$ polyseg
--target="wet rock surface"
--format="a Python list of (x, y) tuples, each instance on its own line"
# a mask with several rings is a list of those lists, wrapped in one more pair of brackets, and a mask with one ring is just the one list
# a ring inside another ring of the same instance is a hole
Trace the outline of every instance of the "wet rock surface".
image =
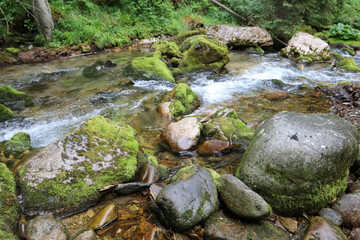
[(231, 144), (231, 143), (227, 141), (213, 140), (209, 140), (204, 142), (198, 147), (198, 153), (201, 155), (214, 155), (227, 152), (230, 152), (235, 146)]
[(138, 144), (134, 137), (134, 130), (129, 126), (119, 127), (108, 120), (100, 116), (92, 117), (78, 129), (68, 136), (49, 145), (22, 165), (18, 172), (20, 185), (24, 199), (24, 207), (27, 214), (35, 214), (43, 211), (61, 215), (81, 210), (97, 201), (100, 196), (99, 190), (107, 185), (129, 181), (135, 174), (137, 162), (136, 157), (138, 150)]
[(90, 226), (91, 228), (95, 230), (100, 229), (104, 227), (111, 222), (117, 218), (117, 208), (115, 204), (110, 204), (106, 206), (103, 209), (95, 215)]
[(348, 238), (342, 233), (341, 229), (334, 225), (333, 225), (325, 220), (324, 218), (320, 217), (314, 217), (310, 219), (310, 224), (305, 235), (303, 239), (305, 240), (326, 239), (341, 240), (345, 240)]
[(187, 151), (193, 149), (197, 144), (200, 137), (201, 123), (194, 117), (189, 117), (181, 120), (177, 122), (169, 124), (162, 134), (162, 138), (170, 147), (172, 151), (177, 152)]
[(218, 208), (219, 203), (218, 200), (216, 186), (213, 178), (208, 170), (201, 168), (193, 175), (187, 179), (170, 184), (164, 187), (159, 194), (153, 204), (152, 208), (158, 220), (166, 226), (170, 227), (176, 231), (183, 231), (188, 229), (195, 225), (207, 217)]
[(340, 226), (343, 222), (342, 215), (337, 211), (331, 208), (324, 208), (319, 211), (318, 215), (328, 220), (332, 223), (337, 226)]
[(327, 114), (313, 114), (279, 113), (268, 119), (258, 126), (253, 140), (243, 157), (238, 169), (237, 175), (244, 183), (262, 196), (272, 207), (278, 213), (288, 215), (295, 215), (304, 212), (313, 212), (331, 202), (333, 198), (344, 193), (349, 169), (358, 156), (358, 132), (349, 122), (339, 117)]
[(213, 214), (206, 220), (204, 224), (205, 232), (205, 239), (212, 240), (222, 239), (225, 240), (245, 240), (249, 239), (260, 240), (264, 239), (275, 240), (286, 240), (290, 239), (290, 235), (283, 230), (275, 226), (271, 223), (266, 221), (252, 222), (246, 222), (233, 217), (229, 214), (222, 211), (218, 211)]
[(355, 228), (360, 227), (360, 193), (354, 193), (352, 194), (347, 194), (343, 196), (335, 203), (333, 207), (343, 216), (343, 222), (344, 226), (351, 228), (353, 227)]
[(259, 195), (246, 186), (242, 181), (235, 177), (229, 174), (225, 174), (220, 177), (220, 186), (218, 190), (220, 195), (226, 206), (229, 210), (240, 218), (244, 219), (255, 220), (261, 220), (266, 218), (270, 216), (272, 212), (270, 205)]
[(218, 40), (229, 46), (241, 48), (247, 47), (268, 46), (273, 45), (272, 38), (270, 34), (264, 29), (259, 27), (240, 27), (224, 25), (212, 25), (206, 28), (208, 34), (214, 37)]
[(51, 239), (66, 240), (68, 239), (67, 234), (68, 236), (67, 230), (64, 226), (51, 215), (45, 215), (41, 216), (38, 216), (30, 221), (28, 223), (26, 227), (26, 236), (31, 240), (49, 240)]

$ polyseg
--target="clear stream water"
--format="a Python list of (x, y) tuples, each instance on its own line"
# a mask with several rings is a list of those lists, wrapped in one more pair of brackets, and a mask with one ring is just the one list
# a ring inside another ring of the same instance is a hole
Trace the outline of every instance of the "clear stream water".
[[(117, 67), (101, 70), (102, 76), (94, 78), (87, 78), (83, 76), (84, 68), (94, 63), (99, 56), (93, 56), (54, 61), (49, 63), (19, 65), (0, 68), (0, 86), (7, 84), (18, 90), (23, 91), (35, 97), (37, 103), (35, 107), (28, 108), (18, 113), (19, 118), (0, 124), (0, 141), (8, 140), (18, 131), (30, 133), (33, 147), (42, 147), (66, 135), (82, 122), (92, 116), (99, 114), (109, 116), (114, 111), (125, 116), (143, 115), (153, 120), (142, 120), (143, 128), (161, 130), (161, 125), (156, 123), (146, 112), (156, 107), (164, 93), (171, 90), (175, 85), (164, 81), (148, 80), (135, 80), (132, 85), (127, 83), (132, 79), (124, 74), (124, 68), (132, 58), (147, 54), (147, 50), (141, 51), (126, 51), (118, 53), (108, 53), (102, 54), (117, 64)], [(217, 75), (210, 73), (191, 74), (186, 76), (189, 85), (201, 98), (201, 107), (193, 113), (197, 115), (208, 112), (213, 108), (221, 106), (235, 108), (250, 126), (255, 127), (259, 122), (277, 112), (285, 110), (303, 112), (329, 112), (329, 99), (325, 97), (315, 97), (313, 88), (303, 88), (304, 84), (309, 84), (313, 87), (320, 83), (337, 83), (343, 81), (349, 81), (360, 82), (360, 74), (342, 72), (332, 68), (328, 63), (306, 66), (302, 69), (288, 59), (279, 57), (275, 54), (268, 54), (262, 55), (233, 51), (231, 55), (231, 60), (227, 67), (229, 73)], [(282, 90), (291, 94), (290, 99), (273, 102), (265, 100), (261, 95), (267, 92)], [(354, 57), (359, 65), (360, 57)], [(99, 92), (103, 92), (102, 97), (99, 101)], [(282, 84), (273, 80), (281, 80)]]

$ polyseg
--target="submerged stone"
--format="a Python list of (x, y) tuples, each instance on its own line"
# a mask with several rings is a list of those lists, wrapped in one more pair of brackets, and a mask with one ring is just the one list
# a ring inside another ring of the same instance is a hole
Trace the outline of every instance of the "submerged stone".
[(53, 142), (37, 154), (28, 159), (18, 170), (19, 182), (23, 196), (25, 214), (37, 214), (40, 212), (51, 212), (58, 215), (64, 215), (81, 210), (96, 202), (100, 196), (99, 190), (109, 185), (130, 181), (134, 177), (137, 167), (137, 161), (136, 157), (138, 150), (138, 144), (134, 137), (135, 133), (133, 129), (127, 125), (120, 127), (111, 121), (100, 116), (96, 116), (91, 118), (72, 133), (60, 140)]
[(14, 233), (16, 230), (16, 224), (18, 219), (19, 209), (19, 203), (16, 194), (16, 186), (14, 177), (12, 173), (5, 164), (0, 162), (0, 239), (5, 239), (12, 240), (18, 239)]
[(161, 78), (167, 80), (171, 82), (175, 82), (175, 80), (172, 73), (164, 62), (163, 62), (157, 57), (137, 57), (131, 61), (131, 67), (136, 71), (138, 71), (138, 75), (146, 79), (153, 79), (153, 75), (156, 78)]
[(166, 186), (162, 189), (153, 203), (152, 208), (158, 220), (167, 227), (168, 227), (176, 231), (183, 231), (188, 229), (202, 221), (218, 208), (219, 204), (217, 196), (217, 192), (215, 183), (211, 174), (208, 170), (201, 168), (193, 175), (187, 179), (170, 184)]
[(91, 224), (90, 225), (91, 228), (97, 230), (95, 229), (100, 229), (102, 228), (117, 218), (117, 207), (115, 204), (111, 203), (106, 206), (99, 212), (94, 216)]
[(230, 57), (228, 51), (228, 49), (226, 45), (213, 38), (209, 36), (203, 35), (199, 35), (188, 38), (184, 41), (180, 48), (183, 53), (183, 60), (181, 66), (180, 64), (181, 69), (185, 72), (210, 71), (220, 72), (225, 65), (230, 61)]
[(4, 105), (0, 103), (0, 122), (2, 122), (10, 119), (14, 117), (14, 115), (12, 111), (8, 108), (4, 106)]
[(359, 137), (357, 131), (349, 122), (342, 118), (328, 114), (279, 113), (259, 124), (255, 132), (254, 138), (244, 155), (238, 167), (237, 175), (244, 183), (262, 196), (272, 207), (276, 213), (286, 215), (298, 215), (304, 213), (314, 213), (329, 203), (336, 197), (344, 193), (347, 186), (347, 178), (350, 167), (356, 159), (359, 151), (357, 142)]

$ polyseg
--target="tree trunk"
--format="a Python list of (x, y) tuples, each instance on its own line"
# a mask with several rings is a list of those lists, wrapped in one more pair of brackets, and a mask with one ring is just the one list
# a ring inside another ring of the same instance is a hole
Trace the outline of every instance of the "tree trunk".
[(33, 13), (38, 31), (46, 36), (47, 40), (51, 39), (53, 28), (54, 30), (54, 25), (51, 13), (51, 10), (49, 5), (48, 0), (31, 0), (32, 12)]

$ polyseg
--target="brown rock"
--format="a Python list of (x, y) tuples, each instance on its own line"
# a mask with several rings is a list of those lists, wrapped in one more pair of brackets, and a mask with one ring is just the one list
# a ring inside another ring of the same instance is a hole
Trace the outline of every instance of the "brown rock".
[(291, 233), (294, 234), (297, 232), (298, 228), (298, 221), (295, 220), (290, 218), (284, 217), (280, 217), (280, 219), (279, 219), (284, 228)]
[(356, 228), (352, 230), (350, 234), (350, 239), (353, 240), (360, 240), (360, 228)]
[(92, 222), (90, 226), (93, 229), (99, 229), (103, 227), (117, 218), (117, 208), (115, 204), (111, 203), (103, 208), (100, 212), (95, 215)]
[(139, 182), (150, 183), (154, 183), (159, 181), (160, 179), (160, 174), (156, 167), (149, 164), (147, 164), (140, 168), (139, 174), (137, 174), (136, 179)]
[(124, 233), (123, 238), (126, 239), (137, 240), (141, 240), (145, 239), (148, 240), (161, 240), (165, 239), (164, 235), (160, 228), (157, 227), (153, 224), (146, 221), (142, 222), (137, 226), (134, 226)]
[(310, 219), (310, 224), (308, 228), (307, 232), (303, 240), (314, 240), (318, 239), (337, 240), (346, 240), (347, 238), (337, 226), (331, 224), (323, 218), (321, 217), (314, 217)]
[(207, 141), (206, 141), (198, 147), (198, 153), (202, 155), (213, 155), (218, 154), (222, 152), (228, 152), (230, 151), (235, 147), (227, 141), (213, 140), (209, 140)]
[(169, 107), (171, 103), (172, 102), (164, 102), (166, 103), (162, 103), (158, 108), (158, 111), (160, 115), (164, 118), (169, 119), (171, 119), (171, 114), (169, 108)]
[(192, 150), (196, 145), (199, 139), (201, 126), (200, 122), (194, 117), (188, 117), (190, 118), (185, 118), (179, 121), (180, 122), (170, 123), (162, 134), (163, 141), (169, 145), (172, 151), (177, 152)]
[(290, 97), (288, 93), (279, 91), (280, 92), (276, 92), (266, 93), (264, 96), (265, 98), (271, 101), (274, 101), (288, 98)]

